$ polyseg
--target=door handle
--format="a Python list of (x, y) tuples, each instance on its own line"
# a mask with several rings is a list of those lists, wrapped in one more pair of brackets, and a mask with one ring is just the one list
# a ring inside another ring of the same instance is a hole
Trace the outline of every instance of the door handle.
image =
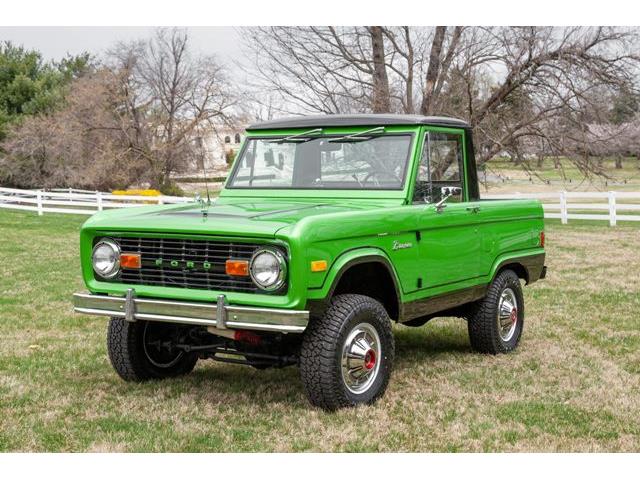
[(480, 207), (478, 206), (470, 206), (466, 207), (466, 210), (472, 213), (477, 213), (480, 211)]

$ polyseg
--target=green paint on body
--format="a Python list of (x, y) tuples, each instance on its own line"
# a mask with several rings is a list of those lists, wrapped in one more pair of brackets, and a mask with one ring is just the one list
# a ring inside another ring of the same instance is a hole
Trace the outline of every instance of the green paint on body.
[[(106, 236), (136, 236), (196, 239), (278, 245), (289, 254), (288, 287), (285, 293), (273, 294), (142, 285), (133, 286), (139, 296), (198, 301), (213, 301), (223, 292), (231, 304), (293, 309), (306, 309), (310, 300), (323, 300), (329, 295), (341, 268), (360, 257), (371, 256), (389, 264), (395, 277), (401, 302), (407, 303), (490, 283), (498, 267), (509, 259), (544, 254), (539, 244), (540, 233), (543, 229), (543, 209), (537, 200), (483, 200), (473, 197), (475, 163), (465, 141), (461, 143), (463, 160), (460, 172), (463, 192), (458, 201), (450, 201), (441, 212), (432, 203), (412, 202), (427, 132), (457, 135), (464, 141), (470, 133), (469, 129), (418, 125), (385, 126), (385, 133), (410, 135), (409, 161), (401, 190), (368, 189), (334, 190), (328, 189), (224, 188), (215, 202), (207, 208), (204, 216), (200, 204), (152, 206), (100, 212), (85, 222), (81, 232), (81, 255), (84, 280), (90, 292), (123, 295), (131, 285), (102, 281), (94, 276), (90, 257), (95, 238)], [(281, 137), (300, 133), (306, 129), (250, 131), (235, 163), (241, 161), (247, 144), (253, 137)], [(372, 127), (332, 127), (323, 129), (323, 135), (351, 135)], [(311, 261), (327, 261), (327, 271), (310, 272)], [(200, 266), (174, 259), (170, 261), (170, 267), (189, 269)], [(155, 266), (165, 265), (167, 260), (155, 259)], [(204, 261), (201, 269), (210, 270), (212, 265)]]

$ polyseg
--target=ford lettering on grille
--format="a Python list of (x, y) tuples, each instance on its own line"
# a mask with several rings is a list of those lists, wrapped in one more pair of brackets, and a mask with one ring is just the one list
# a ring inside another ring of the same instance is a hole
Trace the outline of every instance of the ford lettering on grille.
[(109, 281), (131, 284), (226, 291), (232, 291), (252, 293), (259, 290), (249, 277), (233, 277), (226, 274), (225, 263), (227, 259), (250, 260), (254, 252), (262, 245), (249, 243), (194, 239), (137, 237), (111, 237), (118, 243), (123, 253), (137, 253), (141, 255), (141, 269), (123, 269), (121, 275)]

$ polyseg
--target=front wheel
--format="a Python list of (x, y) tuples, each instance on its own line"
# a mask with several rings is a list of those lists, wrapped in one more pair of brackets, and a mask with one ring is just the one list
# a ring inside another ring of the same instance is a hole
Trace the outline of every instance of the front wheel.
[(373, 403), (383, 395), (389, 382), (394, 356), (394, 343), (390, 320), (385, 309), (378, 301), (363, 295), (347, 294), (335, 296), (324, 316), (311, 322), (304, 334), (300, 356), (300, 368), (302, 381), (308, 397), (312, 404), (326, 410), (334, 410), (345, 407)]
[(197, 361), (197, 357), (175, 348), (175, 344), (181, 341), (185, 331), (181, 325), (146, 321), (129, 322), (120, 318), (112, 318), (109, 324), (107, 338), (108, 353), (111, 364), (120, 377), (127, 381), (144, 381), (154, 379), (160, 379), (182, 375), (192, 371)]
[(468, 330), (471, 344), (474, 349), (480, 352), (493, 354), (504, 353), (514, 350), (518, 344), (523, 330), (524, 322), (524, 300), (519, 277), (511, 270), (504, 270), (497, 275), (491, 284), (485, 297), (472, 307), (468, 320)]

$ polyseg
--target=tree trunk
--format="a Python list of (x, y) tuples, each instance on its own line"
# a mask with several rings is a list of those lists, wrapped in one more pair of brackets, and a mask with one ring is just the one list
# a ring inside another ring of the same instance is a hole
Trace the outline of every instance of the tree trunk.
[(618, 169), (623, 169), (622, 156), (620, 155), (615, 158), (615, 168)]
[(369, 30), (371, 38), (372, 55), (373, 63), (373, 72), (372, 76), (373, 84), (372, 111), (375, 113), (389, 113), (391, 109), (389, 85), (385, 61), (384, 43), (382, 26), (370, 26)]
[(429, 63), (426, 76), (426, 81), (423, 93), (423, 97), (421, 107), (421, 113), (424, 115), (429, 115), (433, 113), (434, 99), (434, 92), (440, 69), (440, 60), (442, 48), (447, 27), (445, 26), (437, 26), (435, 32), (431, 48), (429, 59)]
[(406, 113), (410, 114), (414, 113), (413, 84), (414, 80), (414, 52), (410, 34), (409, 27), (405, 26), (404, 29), (407, 46), (407, 67), (406, 90)]

